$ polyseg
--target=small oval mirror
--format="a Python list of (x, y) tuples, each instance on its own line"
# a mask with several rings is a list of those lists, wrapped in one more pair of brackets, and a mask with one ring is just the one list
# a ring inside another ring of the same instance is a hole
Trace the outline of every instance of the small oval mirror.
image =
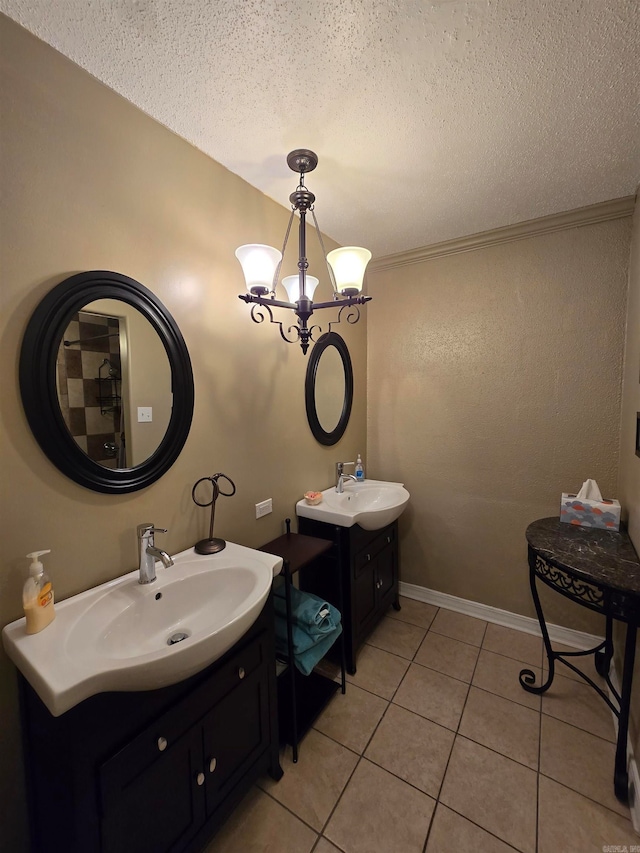
[(317, 441), (328, 446), (337, 443), (345, 432), (349, 420), (353, 398), (353, 374), (351, 361), (347, 346), (342, 337), (333, 331), (321, 336), (310, 354), (305, 383), (305, 400), (308, 421), (312, 432)]
[(191, 364), (183, 337), (168, 311), (147, 288), (127, 276), (105, 271), (90, 271), (67, 278), (45, 296), (30, 320), (24, 336), (20, 361), (20, 383), (24, 408), (34, 436), (50, 460), (67, 476), (84, 486), (100, 492), (125, 493), (146, 487), (162, 476), (175, 461), (185, 443), (192, 419), (194, 395)]

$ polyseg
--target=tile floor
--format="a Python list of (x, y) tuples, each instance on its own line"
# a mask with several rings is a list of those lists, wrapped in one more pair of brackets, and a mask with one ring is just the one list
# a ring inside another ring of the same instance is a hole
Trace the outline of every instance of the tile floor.
[[(543, 699), (522, 690), (517, 679), (521, 668), (530, 667), (539, 678), (544, 665), (541, 639), (403, 597), (401, 612), (390, 611), (359, 652), (357, 675), (348, 678), (347, 694), (337, 694), (300, 745), (300, 761), (294, 766), (288, 746), (281, 754), (285, 776), (277, 784), (267, 777), (246, 797), (205, 853), (452, 853), (457, 850), (484, 853), (583, 853), (602, 850), (605, 845), (640, 845), (627, 810), (613, 795), (614, 730), (611, 713), (597, 695), (565, 667)], [(591, 664), (587, 674), (598, 679)]]

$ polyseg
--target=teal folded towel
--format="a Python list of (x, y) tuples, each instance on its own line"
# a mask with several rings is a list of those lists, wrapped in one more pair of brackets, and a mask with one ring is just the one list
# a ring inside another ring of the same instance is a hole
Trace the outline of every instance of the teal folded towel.
[[(291, 617), (294, 660), (296, 667), (307, 676), (340, 635), (342, 629), (340, 612), (329, 603), (310, 593), (301, 591), (291, 586)], [(276, 647), (277, 651), (286, 655), (288, 651), (285, 587), (281, 585), (274, 593)]]
[[(326, 601), (311, 593), (300, 590), (292, 585), (290, 589), (291, 597), (291, 616), (293, 624), (301, 628), (312, 637), (318, 637), (331, 632), (341, 622), (341, 615), (339, 611)], [(274, 606), (277, 614), (286, 620), (286, 608), (285, 587), (283, 583), (274, 592)]]
[(302, 653), (294, 653), (294, 662), (298, 670), (305, 675), (309, 675), (315, 667), (328, 651), (341, 634), (343, 625), (340, 624), (329, 634), (324, 635), (323, 639), (319, 641)]

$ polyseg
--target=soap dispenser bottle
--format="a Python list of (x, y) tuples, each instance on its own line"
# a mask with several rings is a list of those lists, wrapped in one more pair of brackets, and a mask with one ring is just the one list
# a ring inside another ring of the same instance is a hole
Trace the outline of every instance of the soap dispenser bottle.
[(23, 591), (23, 604), (26, 621), (26, 634), (34, 634), (42, 630), (55, 619), (54, 602), (54, 595), (51, 582), (44, 570), (43, 564), (39, 560), (39, 556), (50, 553), (49, 549), (28, 554), (27, 558), (32, 560), (29, 570), (29, 576), (25, 583)]
[(363, 482), (365, 478), (365, 474), (363, 465), (362, 460), (360, 455), (358, 453), (355, 468), (355, 474), (357, 482)]

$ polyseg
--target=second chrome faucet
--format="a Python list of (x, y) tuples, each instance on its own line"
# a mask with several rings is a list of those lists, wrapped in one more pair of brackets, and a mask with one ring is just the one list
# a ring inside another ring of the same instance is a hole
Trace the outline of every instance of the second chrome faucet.
[(338, 462), (336, 465), (336, 491), (338, 494), (342, 494), (344, 489), (344, 481), (351, 480), (357, 483), (357, 477), (354, 475), (344, 473), (344, 466), (355, 466), (355, 462)]
[(167, 568), (173, 565), (173, 560), (169, 554), (163, 550), (156, 548), (155, 543), (154, 536), (156, 532), (167, 532), (167, 530), (162, 528), (157, 528), (151, 523), (144, 523), (137, 526), (137, 530), (139, 557), (139, 584), (149, 584), (156, 580), (155, 564), (156, 560), (161, 560), (165, 568)]

